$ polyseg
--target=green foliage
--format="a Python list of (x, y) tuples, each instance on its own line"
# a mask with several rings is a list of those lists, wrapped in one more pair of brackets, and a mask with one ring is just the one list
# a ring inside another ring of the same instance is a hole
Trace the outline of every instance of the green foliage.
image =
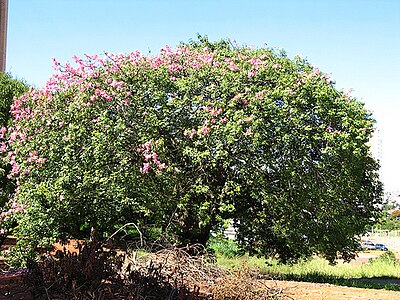
[(39, 261), (39, 255), (36, 248), (37, 244), (30, 241), (24, 240), (20, 240), (16, 246), (12, 247), (9, 253), (7, 254), (6, 259), (9, 266), (16, 269), (24, 269), (29, 267), (30, 265)]
[(11, 125), (12, 119), (10, 108), (13, 102), (13, 98), (21, 95), (28, 90), (27, 85), (23, 82), (19, 80), (13, 79), (10, 74), (0, 72), (0, 129), (2, 129), (0, 133), (0, 207), (4, 208), (3, 207), (10, 197), (13, 192), (14, 185), (6, 176), (10, 169), (9, 166), (4, 163), (2, 159), (5, 154), (5, 145), (2, 143), (5, 143), (5, 134), (4, 129)]
[(22, 81), (15, 79), (13, 79), (11, 75), (7, 73), (0, 73), (0, 126), (6, 126), (10, 125), (12, 118), (10, 111), (10, 107), (13, 102), (13, 98), (21, 95), (25, 92), (27, 92), (28, 88), (26, 84)]
[(376, 218), (381, 197), (381, 185), (378, 179), (378, 165), (371, 156), (368, 142), (373, 131), (374, 120), (359, 101), (336, 89), (328, 76), (297, 56), (292, 61), (283, 52), (277, 53), (270, 49), (255, 49), (233, 46), (227, 41), (211, 43), (205, 37), (173, 50), (167, 47), (157, 56), (145, 57), (138, 53), (115, 55), (109, 54), (104, 58), (89, 55), (85, 60), (74, 58), (77, 66), (55, 64), (59, 71), (47, 84), (45, 89), (31, 92), (14, 102), (15, 131), (9, 135), (16, 139), (10, 143), (15, 155), (8, 159), (13, 166), (10, 175), (18, 178), (19, 185), (16, 200), (29, 206), (19, 223), (18, 231), (21, 236), (39, 243), (50, 238), (86, 237), (91, 228), (96, 228), (101, 236), (109, 236), (117, 227), (133, 221), (140, 228), (153, 224), (181, 244), (206, 243), (210, 233), (228, 218), (233, 219), (238, 230), (238, 242), (250, 253), (278, 257), (283, 261), (319, 253), (332, 261), (339, 256), (350, 260), (359, 245), (357, 237)]
[(369, 258), (369, 263), (379, 263), (394, 264), (398, 264), (399, 262), (399, 261), (396, 257), (395, 253), (391, 252), (393, 251), (387, 250), (389, 251), (386, 251), (382, 254), (379, 256), (375, 258)]
[(241, 251), (239, 246), (235, 241), (221, 237), (211, 237), (208, 242), (207, 244), (207, 248), (211, 250), (217, 257), (222, 256), (226, 258), (230, 258), (237, 257), (243, 255), (243, 252)]
[(388, 211), (384, 211), (379, 223), (379, 228), (385, 230), (391, 230), (389, 231), (396, 230), (400, 230), (400, 210), (395, 210), (390, 213)]
[(11, 155), (7, 151), (7, 133), (12, 125), (12, 117), (10, 109), (13, 102), (13, 98), (21, 95), (29, 89), (24, 82), (12, 78), (10, 74), (0, 72), (0, 210), (1, 214), (0, 219), (0, 247), (3, 243), (3, 242), (12, 229), (16, 224), (13, 216), (15, 212), (19, 212), (22, 208), (11, 201), (15, 190), (15, 182), (6, 175), (11, 171), (11, 166), (5, 162), (7, 155)]

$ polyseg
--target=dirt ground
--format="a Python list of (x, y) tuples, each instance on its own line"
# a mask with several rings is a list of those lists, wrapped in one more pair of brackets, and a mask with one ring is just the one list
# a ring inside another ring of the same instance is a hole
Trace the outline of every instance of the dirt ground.
[(355, 288), (349, 287), (337, 286), (329, 284), (312, 283), (288, 281), (273, 281), (270, 286), (278, 287), (283, 289), (283, 294), (288, 295), (285, 299), (308, 300), (351, 300), (355, 299), (383, 300), (393, 300), (400, 299), (400, 292), (372, 289)]
[[(286, 281), (271, 280), (266, 281), (266, 285), (273, 288), (282, 290), (282, 294), (286, 295), (284, 299), (288, 300), (292, 299), (297, 300), (351, 300), (355, 299), (386, 300), (393, 300), (400, 299), (400, 292), (374, 289), (368, 289), (348, 287), (338, 286), (330, 284), (312, 283), (304, 282)], [(8, 273), (0, 272), (0, 300), (11, 299), (17, 299), (19, 300), (32, 299), (28, 290), (26, 290), (23, 286), (21, 273)], [(352, 264), (360, 264), (368, 261), (369, 258), (374, 257), (380, 254), (375, 252), (365, 252), (360, 254), (357, 260), (353, 261)], [(72, 249), (76, 245), (70, 245)], [(8, 241), (12, 244), (12, 240)]]
[[(400, 299), (400, 292), (390, 291), (385, 290), (367, 289), (338, 286), (327, 284), (312, 283), (289, 281), (268, 281), (267, 285), (271, 287), (282, 289), (282, 294), (286, 295), (284, 299), (289, 300), (293, 299), (298, 300), (367, 300), (393, 300)], [(4, 278), (0, 278), (0, 299), (21, 300), (25, 300), (32, 299), (28, 290), (22, 287), (19, 276), (13, 276), (15, 277)]]
[[(327, 284), (301, 282), (289, 281), (268, 281), (266, 286), (282, 289), (282, 294), (285, 295), (284, 299), (288, 300), (357, 300), (365, 299), (373, 300), (391, 300), (400, 299), (400, 292), (390, 291), (385, 290), (367, 289), (338, 286)], [(0, 300), (6, 299), (13, 300), (13, 299), (24, 300), (32, 299), (30, 292), (23, 286), (19, 275), (0, 278)]]
[[(333, 285), (334, 284), (301, 282), (291, 281), (271, 281), (268, 286), (281, 288), (283, 290), (283, 294), (287, 295), (287, 299), (304, 300), (362, 300), (400, 300), (400, 291), (391, 291), (380, 289), (371, 289), (348, 287)], [(353, 265), (357, 265), (368, 262), (369, 258), (373, 258), (378, 256), (383, 253), (375, 251), (370, 252), (360, 252), (357, 258), (349, 263)], [(400, 284), (400, 278), (394, 282), (389, 283)], [(396, 253), (396, 257), (400, 260), (400, 253)]]
[[(288, 281), (275, 281), (270, 283), (270, 286), (278, 287), (283, 289), (283, 294), (288, 295), (287, 299), (306, 300), (351, 300), (355, 299), (382, 300), (400, 300), (400, 291), (391, 291), (380, 289), (371, 289), (348, 287), (334, 285), (330, 284)], [(382, 253), (375, 251), (371, 251), (367, 252), (360, 252), (357, 258), (349, 263), (353, 265), (357, 265), (368, 262), (369, 258), (373, 258), (378, 256)], [(396, 280), (396, 282), (389, 282), (391, 283), (400, 285), (400, 279)], [(400, 260), (400, 253), (396, 253), (396, 257)]]

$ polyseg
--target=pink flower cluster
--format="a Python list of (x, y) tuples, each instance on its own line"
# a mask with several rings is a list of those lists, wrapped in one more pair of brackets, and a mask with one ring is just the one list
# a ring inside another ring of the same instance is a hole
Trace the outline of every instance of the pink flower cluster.
[[(35, 168), (40, 168), (42, 164), (46, 162), (47, 160), (46, 158), (42, 158), (38, 156), (38, 152), (35, 150), (36, 151), (29, 152), (29, 156), (27, 160), (29, 162), (27, 163), (33, 164), (37, 167)], [(25, 169), (24, 172), (25, 174), (29, 174), (30, 170), (30, 167), (27, 168), (29, 169)]]
[(164, 169), (166, 167), (165, 163), (161, 163), (158, 159), (158, 154), (156, 153), (152, 150), (153, 146), (153, 145), (152, 141), (148, 141), (140, 146), (141, 147), (137, 148), (137, 152), (143, 155), (144, 161), (143, 165), (140, 169), (141, 174), (142, 173), (148, 173), (150, 169), (152, 164), (154, 164), (157, 168), (156, 172), (159, 172)]
[[(115, 54), (107, 53), (103, 56), (85, 54), (85, 58), (73, 56), (73, 65), (69, 63), (62, 65), (53, 58), (54, 67), (57, 72), (49, 80), (44, 88), (40, 90), (31, 89), (28, 93), (15, 100), (11, 108), (15, 123), (21, 126), (8, 132), (8, 143), (0, 140), (0, 152), (7, 152), (9, 143), (19, 142), (18, 148), (23, 149), (23, 141), (47, 129), (59, 130), (68, 124), (65, 120), (54, 119), (53, 107), (59, 98), (72, 104), (70, 109), (90, 110), (98, 103), (112, 105), (118, 110), (123, 110), (127, 106), (131, 105), (133, 90), (129, 90), (131, 84), (125, 81), (126, 75), (135, 70), (140, 74), (140, 69), (146, 69), (159, 68), (165, 71), (171, 80), (176, 80), (194, 70), (204, 68), (207, 72), (215, 69), (227, 74), (237, 74), (246, 76), (250, 79), (258, 74), (265, 68), (282, 69), (281, 64), (272, 62), (269, 56), (265, 54), (259, 55), (249, 51), (236, 52), (230, 57), (225, 57), (223, 53), (216, 50), (211, 50), (206, 47), (202, 49), (194, 49), (186, 45), (173, 49), (168, 46), (162, 49), (159, 55), (147, 57), (137, 51), (126, 54)], [(205, 103), (199, 106), (204, 118), (203, 122), (196, 127), (183, 130), (185, 136), (192, 138), (196, 135), (201, 136), (209, 135), (213, 129), (229, 122), (229, 117), (225, 112), (226, 106)], [(15, 158), (15, 153), (8, 156), (8, 161), (13, 165), (11, 175), (28, 174), (34, 166), (39, 168), (47, 159), (40, 157), (36, 150), (22, 155), (17, 159), (24, 160), (19, 167)], [(138, 152), (143, 156), (144, 162), (140, 169), (143, 174), (149, 172), (153, 164), (159, 172), (166, 167), (160, 162), (151, 142), (147, 142), (138, 148)], [(231, 100), (239, 105), (248, 105), (255, 101), (260, 101), (266, 98), (267, 91), (252, 91), (248, 89), (237, 95)], [(290, 94), (295, 92), (295, 88), (304, 82), (300, 80), (293, 88), (289, 87), (287, 91)], [(25, 127), (28, 122), (34, 123), (36, 127), (28, 132)], [(0, 138), (7, 133), (7, 129), (1, 127)], [(314, 69), (310, 76), (315, 76), (320, 73), (318, 69)], [(252, 118), (245, 115), (242, 121), (250, 122)], [(244, 127), (243, 134), (252, 135)], [(96, 123), (97, 118), (95, 116), (92, 123)], [(59, 92), (61, 96), (57, 97)]]
[(183, 134), (185, 135), (183, 136), (190, 136), (188, 137), (192, 139), (193, 137), (197, 132), (197, 131), (196, 129), (192, 129), (190, 130), (185, 130)]
[[(3, 161), (11, 165), (11, 171), (7, 174), (7, 178), (11, 179), (21, 174), (21, 169), (20, 165), (17, 161), (17, 155), (19, 151), (20, 151), (18, 147), (14, 147), (14, 144), (18, 141), (25, 141), (26, 138), (19, 126), (14, 127), (16, 128), (10, 127), (8, 128), (9, 134), (8, 139), (5, 143), (4, 141), (0, 142), (0, 153), (4, 153), (7, 152), (7, 155), (2, 158)], [(37, 151), (29, 152), (29, 156), (26, 161), (28, 165), (35, 165), (38, 169), (48, 159), (39, 157)], [(29, 174), (32, 166), (28, 166), (27, 168), (23, 170), (23, 174)], [(0, 132), (6, 132), (7, 130), (3, 127)], [(5, 136), (1, 135), (0, 140), (5, 138)]]
[(12, 168), (10, 172), (6, 177), (10, 179), (20, 174), (20, 170), (19, 166), (16, 161), (15, 151), (10, 150), (10, 151), (7, 152), (7, 156), (6, 156), (2, 158), (4, 162), (6, 162), (10, 164)]
[[(11, 206), (8, 210), (1, 212), (0, 217), (0, 224), (7, 221), (11, 219), (12, 216), (18, 213), (22, 213), (25, 212), (25, 206), (23, 205), (18, 204), (15, 202), (14, 201), (11, 205)], [(10, 206), (6, 205), (7, 206), (9, 207)]]
[(312, 72), (308, 74), (308, 78), (312, 78), (318, 76), (316, 75), (320, 74), (320, 70), (318, 68), (314, 68)]

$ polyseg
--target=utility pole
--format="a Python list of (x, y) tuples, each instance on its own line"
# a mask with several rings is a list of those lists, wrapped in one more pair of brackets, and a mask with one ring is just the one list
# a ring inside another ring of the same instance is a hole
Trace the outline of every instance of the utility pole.
[(8, 11), (8, 0), (0, 0), (0, 72), (5, 72), (6, 64), (6, 54), (7, 34)]

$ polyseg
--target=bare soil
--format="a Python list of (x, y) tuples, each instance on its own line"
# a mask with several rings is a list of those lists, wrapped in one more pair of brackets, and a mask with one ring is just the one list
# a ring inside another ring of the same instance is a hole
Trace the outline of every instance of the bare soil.
[(271, 282), (271, 286), (277, 286), (283, 289), (283, 294), (287, 295), (286, 299), (307, 300), (353, 300), (357, 299), (384, 300), (391, 300), (400, 299), (400, 292), (383, 290), (357, 288), (339, 286), (328, 284), (300, 282), (288, 281), (275, 281)]
[[(337, 286), (329, 284), (313, 283), (289, 281), (268, 281), (267, 286), (282, 289), (282, 294), (287, 295), (283, 298), (286, 300), (294, 299), (299, 300), (349, 300), (363, 299), (378, 300), (391, 300), (400, 299), (400, 292), (383, 290), (355, 288), (349, 287)], [(0, 299), (14, 299), (25, 300), (32, 299), (32, 296), (27, 288), (23, 287), (20, 275), (15, 275), (13, 276), (4, 276), (0, 277)]]

